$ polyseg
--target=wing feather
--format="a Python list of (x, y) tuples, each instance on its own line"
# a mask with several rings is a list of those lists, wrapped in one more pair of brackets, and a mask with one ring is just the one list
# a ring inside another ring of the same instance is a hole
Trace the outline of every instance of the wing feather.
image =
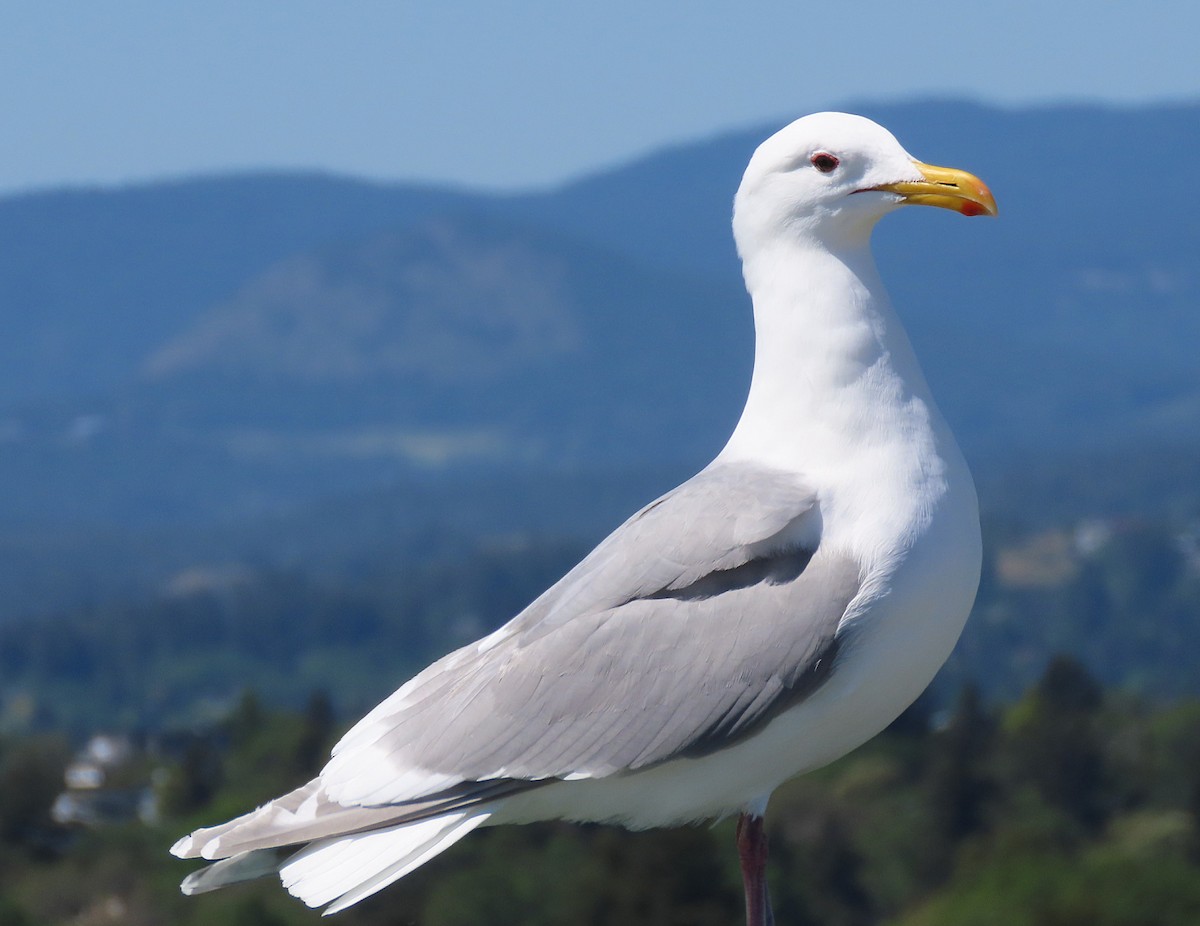
[[(501, 630), (434, 663), (378, 706), (344, 736), (322, 774), (304, 787), (234, 821), (186, 836), (172, 850), (183, 857), (240, 857), (222, 870), (193, 878), (198, 891), (279, 863), (272, 847), (373, 834), (452, 814), (484, 814), (508, 796), (549, 781), (630, 773), (676, 757), (702, 755), (734, 743), (818, 686), (833, 665), (842, 615), (862, 585), (857, 563), (821, 548), (815, 496), (794, 476), (755, 466), (714, 466), (636, 514), (581, 563)], [(377, 876), (386, 881), (404, 866), (399, 862)]]
[(740, 738), (813, 686), (832, 662), (839, 622), (862, 582), (856, 563), (820, 549), (815, 495), (795, 476), (756, 465), (715, 465), (636, 514), (565, 577), (498, 632), (435, 663), (349, 731), (321, 776), (324, 789), (338, 802), (374, 804), (417, 800), (448, 783), (593, 777), (632, 771), (682, 755), (700, 755)]

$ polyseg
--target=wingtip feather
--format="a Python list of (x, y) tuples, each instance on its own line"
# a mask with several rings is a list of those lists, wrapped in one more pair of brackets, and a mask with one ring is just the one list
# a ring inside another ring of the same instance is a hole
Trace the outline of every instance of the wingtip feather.
[(444, 816), (310, 845), (281, 866), (280, 877), (285, 889), (311, 907), (325, 907), (324, 915), (336, 913), (379, 891), (451, 846), (489, 818), (492, 811), (478, 811), (473, 813), (454, 813)]

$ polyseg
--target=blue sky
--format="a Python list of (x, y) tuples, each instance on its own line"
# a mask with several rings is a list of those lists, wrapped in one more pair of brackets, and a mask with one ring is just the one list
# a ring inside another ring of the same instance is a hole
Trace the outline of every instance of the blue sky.
[(1009, 105), (1084, 99), (1124, 103), (1200, 98), (1200, 3), (1144, 1), (1136, 5), (1086, 2), (859, 2), (828, 0), (694, 2), (530, 0), (516, 3), (349, 0), (214, 0), (193, 4), (147, 0), (101, 3), (47, 1), (3, 5), (0, 23), (0, 193), (68, 184), (110, 183), (247, 168), (282, 167), (316, 168), (383, 179), (433, 180), (496, 188), (539, 186), (632, 157), (657, 146), (859, 100), (959, 96)]

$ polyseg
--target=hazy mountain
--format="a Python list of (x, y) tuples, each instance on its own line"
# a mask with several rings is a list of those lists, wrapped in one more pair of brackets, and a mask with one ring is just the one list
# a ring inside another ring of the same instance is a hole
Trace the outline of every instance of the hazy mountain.
[(329, 176), (253, 174), (97, 190), (81, 189), (0, 198), (0, 401), (9, 404), (105, 391), (126, 383), (147, 355), (203, 310), (273, 263), (297, 252), (406, 223), (475, 199), (467, 194), (414, 187), (387, 187)]
[[(201, 419), (200, 406), (227, 389), (230, 406), (218, 420), (314, 431), (331, 428), (386, 426), (434, 435), (495, 433), (496, 439), (481, 441), (479, 451), (497, 459), (560, 461), (564, 454), (641, 459), (657, 439), (683, 443), (682, 456), (699, 450), (691, 434), (727, 427), (740, 404), (737, 387), (726, 388), (734, 373), (744, 379), (750, 363), (750, 335), (736, 289), (724, 290), (550, 233), (491, 217), (461, 215), (425, 220), (401, 232), (384, 233), (293, 256), (270, 266), (151, 353), (142, 365), (136, 394), (153, 396), (185, 391), (194, 401), (184, 420)], [(445, 453), (413, 451), (433, 463), (455, 454), (449, 444)], [(560, 447), (531, 450), (552, 440)], [(680, 325), (684, 306), (691, 317)]]
[[(1171, 429), (1195, 411), (1190, 345), (1199, 331), (1196, 208), (1200, 193), (1185, 174), (1200, 137), (1200, 104), (1124, 109), (1069, 107), (1009, 111), (959, 103), (853, 106), (892, 127), (920, 157), (968, 166), (989, 180), (1001, 202), (1002, 220), (965, 225), (949, 216), (912, 213), (881, 225), (876, 246), (880, 263), (944, 401), (968, 400), (950, 416), (1002, 447), (1029, 428), (1029, 445), (1052, 438), (1063, 411), (1086, 417), (1075, 426), (1096, 429), (1094, 405), (1148, 419), (1122, 421), (1122, 426)], [(121, 387), (214, 307), (226, 305), (273, 266), (337, 245), (365, 246), (371, 236), (403, 234), (431, 216), (491, 216), (569, 235), (640, 265), (740, 285), (728, 224), (731, 195), (752, 148), (773, 125), (667, 150), (550, 192), (510, 197), (357, 182), (320, 176), (245, 176), (102, 191), (67, 191), (0, 200), (0, 399), (11, 407), (52, 396), (94, 394)], [(667, 298), (654, 309), (678, 326), (694, 317), (686, 304)], [(329, 350), (346, 347), (335, 328), (356, 324), (329, 302)], [(340, 360), (317, 353), (305, 360), (305, 372)], [(994, 383), (1016, 380), (1017, 392), (998, 396)], [(547, 307), (534, 299), (528, 308), (531, 327)], [(469, 298), (450, 274), (440, 282), (460, 290), (445, 298)], [(710, 343), (722, 345), (728, 329), (713, 332)], [(497, 285), (477, 297), (497, 298)]]
[[(0, 199), (0, 481), (0, 539), (23, 563), (60, 524), (87, 531), (157, 524), (234, 523), (391, 483), (642, 468), (686, 472), (718, 450), (744, 395), (750, 360), (750, 318), (729, 230), (730, 202), (747, 158), (772, 125), (671, 148), (553, 190), (510, 196), (370, 183), (315, 175), (250, 175), (111, 189), (54, 192)], [(909, 210), (882, 223), (875, 242), (879, 262), (942, 405), (979, 472), (999, 473), (1056, 455), (1079, 460), (1087, 449), (1166, 444), (1191, 454), (1200, 444), (1200, 268), (1200, 192), (1187, 175), (1200, 142), (1200, 104), (1121, 109), (1086, 106), (1009, 110), (959, 103), (851, 106), (888, 124), (919, 158), (970, 168), (990, 182), (1001, 206), (999, 221), (967, 220), (935, 210)]]
[(413, 225), (291, 255), (268, 265), (147, 351), (121, 387), (81, 401), (65, 400), (19, 407), (9, 420), (10, 436), (0, 456), (0, 476), (24, 489), (0, 501), (0, 511), (20, 522), (144, 523), (234, 518), (381, 482), (452, 468), (513, 470), (647, 466), (700, 459), (716, 450), (736, 419), (752, 359), (747, 299), (736, 290), (642, 264), (601, 248), (490, 215), (457, 215), (423, 219)]

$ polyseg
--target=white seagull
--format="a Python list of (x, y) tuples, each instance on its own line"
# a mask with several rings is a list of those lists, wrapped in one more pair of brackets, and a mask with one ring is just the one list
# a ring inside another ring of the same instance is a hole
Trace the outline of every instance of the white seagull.
[(751, 159), (734, 200), (733, 229), (754, 311), (757, 350), (748, 397), (736, 429), (716, 458), (697, 475), (636, 513), (564, 577), (501, 629), (432, 663), (350, 729), (313, 781), (235, 820), (185, 836), (171, 849), (177, 857), (219, 860), (182, 882), (189, 895), (275, 872), (293, 895), (332, 914), (396, 881), (481, 826), (548, 820), (595, 821), (642, 829), (738, 816), (737, 836), (750, 926), (773, 922), (765, 879), (767, 848), (762, 819), (770, 794), (784, 781), (837, 759), (886, 727), (928, 684), (958, 639), (976, 592), (982, 558), (977, 503), (969, 470), (935, 403), (875, 268), (868, 241), (877, 219), (906, 203), (939, 206), (970, 215), (997, 213), (986, 185), (970, 173), (918, 163), (887, 130), (860, 116), (822, 112), (795, 121), (762, 143)]

